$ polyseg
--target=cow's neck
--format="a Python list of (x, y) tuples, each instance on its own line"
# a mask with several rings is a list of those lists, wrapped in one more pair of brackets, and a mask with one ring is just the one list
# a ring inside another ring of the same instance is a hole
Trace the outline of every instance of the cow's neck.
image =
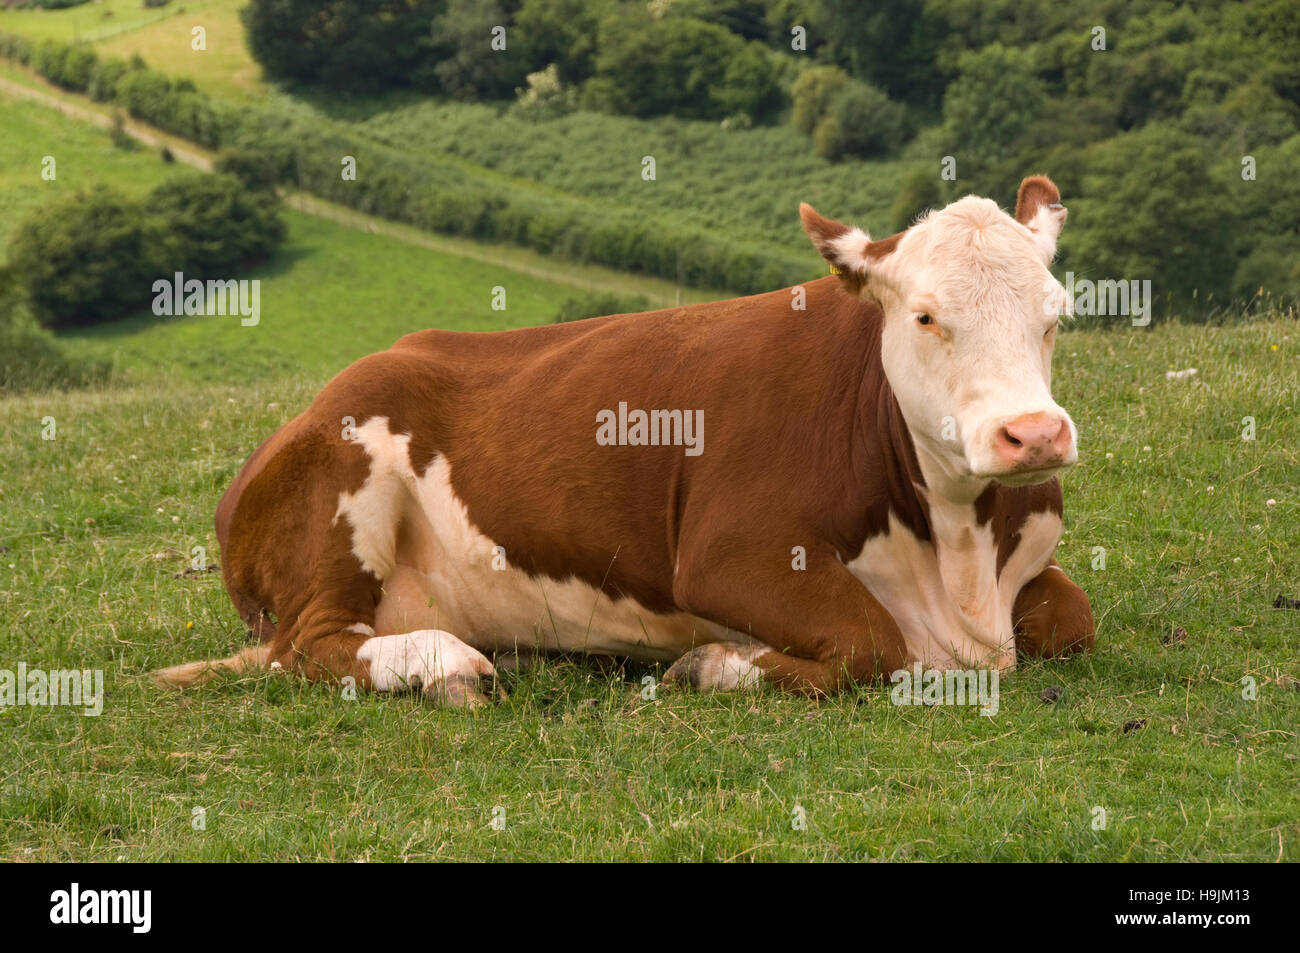
[(938, 554), (940, 570), (945, 588), (959, 608), (968, 616), (981, 618), (984, 608), (995, 603), (990, 597), (997, 587), (997, 540), (983, 505), (996, 490), (990, 481), (974, 481), (952, 474), (938, 457), (921, 445), (916, 449), (920, 468), (925, 477), (925, 486), (916, 490), (925, 500), (932, 542)]
[[(989, 508), (999, 489), (990, 481), (975, 481), (952, 470), (937, 453), (930, 451), (923, 441), (914, 440), (894, 395), (882, 372), (878, 384), (871, 382), (872, 394), (864, 394), (859, 431), (864, 441), (863, 452), (882, 463), (868, 478), (883, 493), (869, 492), (866, 505), (877, 510), (866, 515), (866, 537), (881, 533), (910, 535), (921, 548), (933, 547), (942, 592), (955, 611), (954, 615), (970, 639), (987, 647), (991, 653), (1001, 653), (1009, 634), (998, 589), (998, 545)], [(933, 583), (929, 578), (918, 583)]]

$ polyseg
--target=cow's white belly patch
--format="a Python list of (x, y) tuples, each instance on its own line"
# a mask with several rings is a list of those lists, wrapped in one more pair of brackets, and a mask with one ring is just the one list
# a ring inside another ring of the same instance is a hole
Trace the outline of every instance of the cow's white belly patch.
[(423, 630), (444, 630), (481, 651), (543, 650), (617, 655), (650, 661), (672, 661), (696, 645), (717, 642), (755, 643), (747, 635), (685, 613), (653, 613), (631, 598), (612, 599), (584, 581), (532, 577), (511, 565), (510, 555), (473, 525), (451, 485), (450, 464), (439, 455), (421, 477), (411, 469), (408, 452), (409, 436), (389, 433), (387, 418), (371, 418), (356, 430), (356, 439), (371, 456), (371, 473), (357, 493), (341, 495), (337, 514), (349, 520), (353, 531), (353, 551), (362, 565), (383, 580), (383, 594), (373, 627), (379, 636)]
[(996, 568), (997, 546), (990, 526), (975, 526), (973, 518), (948, 536), (953, 545), (923, 543), (891, 514), (889, 532), (867, 540), (861, 553), (846, 565), (867, 586), (898, 623), (912, 658), (935, 669), (1014, 668), (1016, 658), (1011, 616), (1014, 602), (1021, 588), (1048, 564), (1061, 534), (1061, 519), (1052, 512), (1032, 513), (1020, 531), (1020, 542), (998, 575)]

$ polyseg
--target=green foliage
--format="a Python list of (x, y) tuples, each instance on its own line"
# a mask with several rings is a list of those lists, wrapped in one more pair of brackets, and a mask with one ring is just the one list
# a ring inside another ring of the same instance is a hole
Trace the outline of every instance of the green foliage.
[(19, 9), (43, 9), (52, 10), (69, 8), (85, 4), (89, 0), (22, 0), (11, 5)]
[(905, 230), (923, 213), (931, 209), (940, 208), (944, 203), (939, 177), (933, 169), (917, 169), (906, 177), (890, 212), (891, 231), (896, 233)]
[(127, 132), (124, 119), (120, 113), (114, 113), (110, 130), (110, 139), (115, 147), (125, 150), (134, 150), (137, 146), (136, 140)]
[(236, 270), (269, 257), (285, 237), (285, 227), (277, 197), (265, 191), (253, 191), (237, 178), (227, 175), (212, 175), (191, 171), (174, 176), (158, 186), (146, 199), (148, 214), (156, 218), (165, 230), (166, 264), (172, 270), (181, 270), (191, 277), (228, 276)]
[(409, 83), (413, 76), (431, 84), (428, 62), (432, 40), (430, 26), (447, 6), (445, 0), (252, 0), (241, 12), (250, 52), (272, 79), (314, 83), (352, 92), (366, 92)]
[(104, 189), (69, 196), (40, 209), (16, 228), (8, 248), (8, 259), (21, 291), (39, 322), (50, 328), (84, 325), (112, 319), (144, 306), (152, 299), (152, 282), (182, 270), (191, 278), (226, 277), (234, 269), (267, 256), (284, 237), (284, 227), (273, 195), (248, 192), (236, 178), (189, 173), (161, 184), (142, 201), (134, 201)]
[(117, 93), (117, 84), (130, 68), (129, 64), (124, 61), (116, 59), (98, 60), (93, 70), (88, 83), (86, 91), (90, 98), (98, 102), (105, 102), (115, 100)]
[(862, 158), (884, 155), (899, 148), (911, 136), (912, 130), (904, 107), (890, 100), (884, 92), (863, 82), (849, 81), (832, 98), (828, 112), (818, 123), (814, 132), (814, 142), (818, 154), (831, 161), (838, 161), (849, 156)]
[(1008, 154), (1021, 134), (1039, 117), (1046, 100), (1045, 85), (1035, 74), (1030, 54), (992, 43), (980, 51), (963, 54), (958, 61), (959, 75), (946, 89), (943, 106), (945, 130), (956, 152), (983, 160), (996, 160)]
[(214, 171), (236, 177), (251, 191), (273, 191), (277, 183), (286, 178), (287, 173), (285, 152), (258, 145), (225, 148), (218, 153), (214, 161)]
[(594, 76), (584, 89), (584, 100), (587, 105), (617, 113), (643, 117), (671, 114), (686, 118), (718, 119), (742, 112), (756, 119), (767, 117), (782, 105), (783, 95), (765, 64), (766, 50), (745, 42), (722, 27), (685, 17), (655, 18), (638, 7), (606, 18), (600, 24)]
[(615, 10), (616, 0), (523, 0), (514, 20), (515, 28), (511, 33), (516, 38), (529, 71), (539, 71), (553, 65), (562, 84), (579, 84), (590, 78), (595, 69), (596, 37), (600, 20)]
[(650, 306), (648, 299), (643, 296), (626, 296), (607, 293), (590, 293), (565, 299), (554, 318), (555, 323), (575, 321), (598, 316), (639, 313), (648, 310)]
[(0, 267), (0, 392), (46, 389), (80, 385), (103, 379), (108, 366), (99, 362), (78, 360), (68, 357), (55, 337), (37, 324), (21, 299), (12, 269)]
[(812, 135), (820, 121), (829, 113), (831, 105), (836, 96), (850, 81), (849, 75), (837, 66), (812, 66), (802, 72), (794, 84), (791, 92), (792, 106), (792, 121), (795, 127), (806, 134)]
[(1199, 140), (1167, 125), (1154, 125), (1110, 139), (1089, 150), (1084, 162), (1083, 197), (1071, 202), (1071, 218), (1105, 226), (1079, 229), (1066, 228), (1061, 239), (1069, 268), (1086, 271), (1080, 277), (1151, 281), (1154, 295), (1184, 306), (1212, 301), (1222, 303), (1230, 296), (1240, 239), (1240, 206), (1223, 182), (1208, 174)]
[(151, 69), (131, 69), (121, 76), (116, 85), (115, 97), (133, 116), (211, 148), (218, 147), (237, 119), (236, 115), (220, 113), (205, 94), (200, 93), (188, 80), (173, 81)]
[(37, 318), (43, 325), (54, 328), (106, 320), (147, 301), (151, 281), (165, 270), (157, 251), (163, 238), (156, 222), (147, 221), (139, 204), (105, 189), (52, 202), (16, 228), (8, 248), (8, 259)]
[(807, 15), (791, 22), (808, 22), (824, 45), (818, 55), (821, 60), (841, 66), (855, 78), (882, 88), (888, 95), (923, 109), (934, 109), (942, 96), (947, 77), (937, 61), (942, 41), (950, 31), (942, 13), (934, 8), (943, 5), (914, 0), (880, 0), (864, 6), (859, 0), (818, 0), (808, 5)]
[[(751, 290), (762, 278), (801, 280), (793, 262), (810, 257), (791, 211), (801, 199), (877, 231), (969, 191), (1010, 203), (1022, 176), (1036, 171), (1052, 175), (1073, 211), (1065, 243), (1104, 250), (1112, 221), (1079, 210), (1130, 189), (1133, 168), (1094, 160), (1118, 135), (1163, 126), (1199, 141), (1201, 169), (1244, 208), (1260, 194), (1274, 197), (1273, 206), (1237, 216), (1230, 250), (1204, 279), (1220, 293), (1289, 285), (1290, 224), (1300, 219), (1300, 200), (1274, 178), (1239, 196), (1237, 162), (1290, 142), (1300, 125), (1300, 7), (1289, 0), (1263, 0), (1229, 5), (1135, 0), (1099, 14), (1080, 0), (886, 0), (867, 9), (851, 0), (681, 0), (647, 3), (499, 0), (485, 9), (463, 2), (254, 0), (246, 16), (287, 27), (267, 39), (296, 55), (311, 48), (300, 78), (370, 92), (401, 84), (495, 103), (382, 107), (354, 125), (302, 113), (288, 97), (238, 113), (143, 67), (0, 36), (0, 55), (29, 60), (53, 80), (127, 107), (131, 114), (210, 146), (269, 148), (275, 177), (352, 206), (436, 230), (507, 241), (680, 280)], [(902, 187), (903, 171), (953, 155), (959, 178), (917, 196)], [(1166, 253), (1158, 227), (1142, 227), (1143, 268)], [(358, 155), (366, 172), (356, 183), (340, 183), (336, 161), (341, 154)], [(788, 89), (792, 123), (812, 140), (761, 126), (779, 115)], [(488, 21), (507, 27), (508, 51), (490, 51)], [(641, 155), (655, 156), (659, 177), (651, 185), (636, 175)], [(409, 14), (403, 41), (381, 39), (390, 24)], [(806, 27), (806, 51), (790, 50), (791, 25)], [(906, 161), (862, 163), (902, 145)], [(518, 99), (504, 114), (499, 103), (518, 89)], [(1135, 165), (1154, 177), (1158, 159)], [(1071, 265), (1092, 270), (1077, 253)]]
[(26, 37), (7, 33), (0, 33), (0, 57), (7, 59), (22, 65), (27, 65), (31, 63), (35, 54), (31, 43)]
[(515, 114), (533, 120), (553, 119), (572, 112), (577, 107), (577, 98), (574, 89), (564, 86), (555, 63), (542, 70), (528, 74), (526, 88), (517, 89), (517, 101), (513, 110)]
[[(527, 62), (517, 53), (510, 50), (509, 33), (493, 35), (493, 31), (504, 26), (509, 20), (499, 0), (447, 0), (446, 10), (434, 19), (433, 26), (437, 59), (433, 72), (442, 91), (453, 98), (467, 100), (479, 98), (498, 99), (508, 97), (524, 80)], [(504, 50), (491, 46), (493, 42), (506, 44)]]

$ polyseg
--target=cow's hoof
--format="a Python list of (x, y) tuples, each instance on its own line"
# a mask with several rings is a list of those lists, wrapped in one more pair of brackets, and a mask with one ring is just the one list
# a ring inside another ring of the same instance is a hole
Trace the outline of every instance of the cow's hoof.
[(497, 682), (497, 674), (492, 664), (481, 652), (443, 630), (419, 630), (413, 632), (369, 638), (358, 651), (357, 658), (370, 663), (370, 677), (375, 689), (382, 692), (420, 691), (427, 700), (436, 705), (450, 707), (477, 707), (488, 703), (489, 694), (499, 698), (505, 697)]
[(728, 643), (711, 643), (694, 648), (676, 660), (664, 674), (663, 684), (670, 687), (680, 686), (702, 691), (725, 691), (756, 687), (762, 680), (762, 670), (753, 664), (753, 659), (767, 649), (762, 646), (735, 645)]
[(492, 676), (457, 675), (432, 682), (423, 688), (423, 695), (426, 700), (439, 707), (475, 708), (485, 706), (492, 700), (504, 700), (506, 695)]

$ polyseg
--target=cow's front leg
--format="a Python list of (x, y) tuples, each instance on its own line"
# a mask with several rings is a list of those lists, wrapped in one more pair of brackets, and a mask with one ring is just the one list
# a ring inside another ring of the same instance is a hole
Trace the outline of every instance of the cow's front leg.
[(1053, 559), (1051, 564), (1022, 588), (1015, 601), (1012, 615), (1017, 651), (1024, 656), (1034, 658), (1055, 658), (1093, 649), (1095, 625), (1088, 597), (1081, 587), (1072, 581)]
[(674, 593), (680, 608), (751, 636), (753, 644), (718, 643), (698, 647), (675, 662), (664, 679), (705, 689), (743, 688), (764, 682), (801, 694), (829, 695), (851, 682), (879, 679), (907, 665), (905, 640), (893, 618), (852, 573), (830, 552), (809, 553), (807, 569), (792, 569), (788, 560), (769, 549), (760, 555), (751, 551), (721, 557), (707, 552), (700, 558), (681, 557)]

